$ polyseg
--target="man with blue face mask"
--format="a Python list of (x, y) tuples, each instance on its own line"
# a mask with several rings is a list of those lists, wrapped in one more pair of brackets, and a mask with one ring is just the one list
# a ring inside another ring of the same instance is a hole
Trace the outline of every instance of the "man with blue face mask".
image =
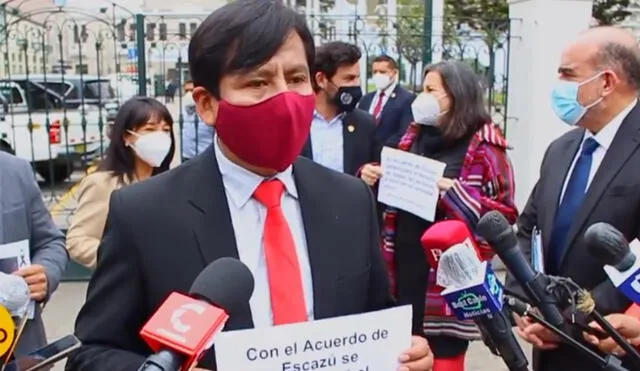
[[(532, 235), (540, 232), (546, 274), (569, 277), (593, 294), (598, 310), (604, 314), (624, 312), (631, 303), (612, 286), (604, 272), (602, 263), (590, 256), (583, 245), (584, 232), (592, 224), (603, 221), (610, 223), (622, 232), (629, 241), (640, 236), (640, 114), (640, 107), (637, 103), (640, 84), (640, 53), (635, 36), (617, 28), (603, 27), (589, 30), (582, 34), (564, 50), (558, 70), (558, 80), (551, 93), (552, 109), (562, 121), (575, 128), (554, 141), (548, 148), (542, 162), (540, 177), (518, 221), (519, 246), (530, 256)], [(534, 369), (538, 371), (572, 370), (595, 371), (602, 368), (560, 342), (559, 338), (528, 318), (516, 318), (518, 334), (526, 341), (534, 345)], [(519, 289), (517, 282), (509, 275), (506, 284), (515, 290)], [(580, 333), (575, 333), (576, 340), (584, 340)]]

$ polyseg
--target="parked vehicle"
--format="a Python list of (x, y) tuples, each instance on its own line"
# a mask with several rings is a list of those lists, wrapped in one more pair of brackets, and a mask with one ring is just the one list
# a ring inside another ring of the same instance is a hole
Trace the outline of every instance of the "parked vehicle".
[[(7, 111), (4, 122), (0, 122), (0, 146), (33, 163), (36, 170), (47, 182), (59, 182), (68, 178), (73, 171), (77, 163), (85, 163), (101, 155), (108, 144), (106, 133), (108, 113), (101, 101), (92, 100), (91, 83), (85, 83), (85, 88), (82, 94), (78, 93), (79, 87), (74, 84), (74, 78), (61, 82), (47, 76), (46, 83), (41, 81), (38, 76), (26, 78), (19, 76), (12, 76), (11, 80), (0, 80), (0, 94), (7, 105)], [(102, 81), (98, 81), (98, 86), (102, 86)]]

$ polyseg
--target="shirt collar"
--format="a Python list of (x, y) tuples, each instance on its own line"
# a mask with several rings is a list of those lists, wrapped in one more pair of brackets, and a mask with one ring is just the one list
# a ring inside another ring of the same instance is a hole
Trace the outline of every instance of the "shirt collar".
[[(230, 197), (237, 208), (242, 208), (252, 197), (257, 188), (266, 178), (252, 172), (234, 163), (225, 156), (220, 147), (217, 136), (214, 136), (214, 148), (218, 165), (226, 192)], [(298, 195), (292, 172), (292, 165), (285, 170), (277, 174), (274, 178), (278, 179), (283, 183), (288, 194), (297, 199)]]
[(592, 138), (606, 151), (608, 150), (611, 145), (618, 130), (624, 120), (637, 103), (637, 99), (634, 99), (631, 104), (630, 104), (617, 115), (595, 135), (589, 131), (585, 131), (585, 135), (583, 139)]
[(383, 90), (385, 97), (391, 97), (391, 96), (394, 92), (398, 83), (397, 82), (393, 82), (390, 86)]
[(344, 112), (340, 113), (332, 119), (330, 120), (328, 120), (321, 114), (316, 110), (314, 110), (314, 118), (319, 119), (326, 122), (330, 123), (330, 124), (338, 121), (343, 119), (342, 118), (347, 114)]

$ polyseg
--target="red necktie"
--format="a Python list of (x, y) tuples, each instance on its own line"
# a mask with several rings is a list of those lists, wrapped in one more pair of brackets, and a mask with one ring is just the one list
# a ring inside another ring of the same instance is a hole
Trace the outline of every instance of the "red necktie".
[(276, 325), (308, 321), (302, 285), (301, 272), (295, 246), (294, 240), (288, 224), (281, 207), (281, 202), (284, 186), (281, 181), (274, 179), (262, 183), (255, 191), (254, 198), (268, 209), (265, 223), (263, 241), (266, 259), (272, 311), (273, 315), (273, 324)]
[(385, 96), (384, 91), (381, 91), (379, 95), (378, 100), (374, 108), (373, 113), (374, 118), (378, 121), (379, 121), (383, 105), (384, 97)]

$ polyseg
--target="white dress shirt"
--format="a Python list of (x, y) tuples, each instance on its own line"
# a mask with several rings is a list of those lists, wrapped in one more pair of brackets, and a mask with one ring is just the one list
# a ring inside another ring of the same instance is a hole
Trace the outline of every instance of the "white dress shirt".
[(336, 171), (340, 172), (344, 172), (343, 123), (344, 114), (340, 114), (332, 119), (327, 121), (320, 113), (315, 110), (311, 127), (311, 142), (313, 161)]
[(592, 155), (592, 162), (586, 189), (585, 192), (587, 191), (597, 171), (605, 156), (607, 151), (611, 145), (618, 130), (624, 120), (637, 103), (635, 99), (630, 105), (623, 110), (598, 132), (595, 135), (586, 129), (581, 144), (574, 158), (568, 173), (565, 178), (560, 199), (561, 202), (565, 192), (569, 179), (577, 160), (579, 157), (586, 138), (593, 138), (599, 145)]
[[(250, 302), (254, 328), (269, 327), (273, 325), (273, 315), (271, 307), (270, 292), (263, 241), (263, 235), (267, 209), (252, 197), (255, 190), (265, 179), (231, 162), (221, 150), (216, 136), (214, 142), (215, 153), (222, 178), (226, 194), (240, 260), (246, 265), (253, 274), (255, 286)], [(275, 176), (285, 185), (282, 202), (282, 209), (292, 233), (300, 266), (302, 279), (302, 284), (309, 321), (313, 319), (313, 292), (311, 272), (305, 234), (296, 187), (291, 166)]]
[[(383, 90), (384, 94), (381, 108), (380, 113), (381, 115), (384, 108), (385, 106), (389, 100), (391, 95), (394, 94), (394, 91), (397, 85), (397, 82), (393, 82), (390, 86)], [(369, 108), (369, 112), (372, 116), (377, 105), (380, 98), (380, 91), (376, 91), (376, 92)]]

